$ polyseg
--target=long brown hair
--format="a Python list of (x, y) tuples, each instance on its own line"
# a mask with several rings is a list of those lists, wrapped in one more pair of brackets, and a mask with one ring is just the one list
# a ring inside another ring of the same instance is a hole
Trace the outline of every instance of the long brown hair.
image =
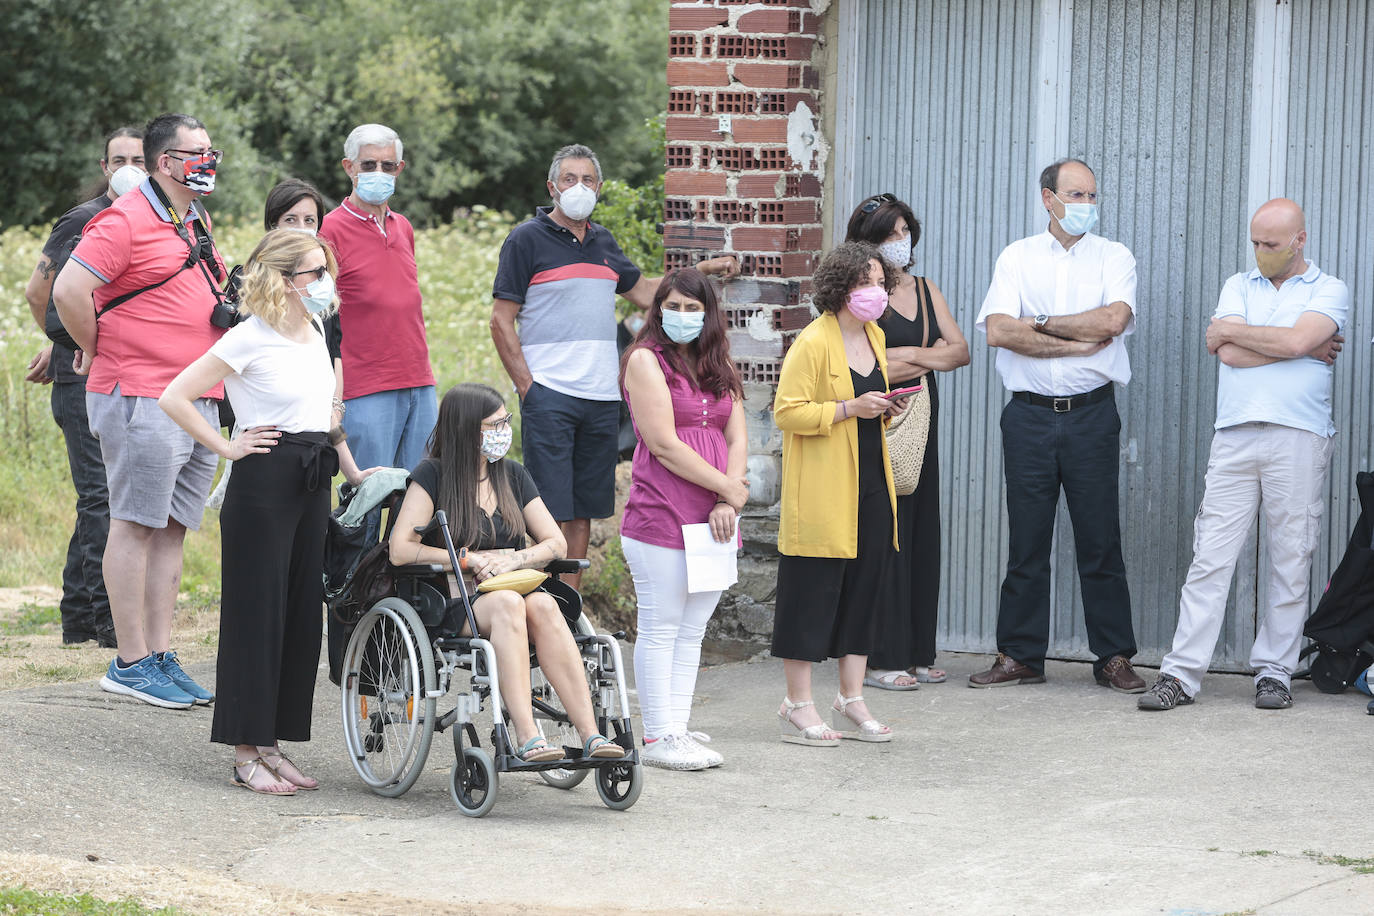
[[(742, 398), (742, 385), (730, 355), (724, 319), (718, 306), (714, 289), (705, 275), (695, 268), (681, 268), (664, 276), (646, 313), (645, 322), (631, 346), (627, 347), (621, 361), (620, 382), (623, 389), (626, 366), (630, 355), (638, 348), (657, 346), (674, 370), (695, 380), (698, 388), (720, 397), (728, 393)], [(670, 339), (662, 327), (662, 304), (673, 290), (702, 303), (704, 308), (704, 323), (699, 336), (686, 347), (694, 364), (689, 367), (683, 364), (678, 344)]]
[(486, 467), (496, 497), (497, 509), (506, 525), (516, 537), (523, 538), (527, 532), (522, 508), (516, 498), (511, 482), (511, 464), (505, 458), (487, 464), (480, 454), (481, 422), (505, 404), (500, 394), (489, 386), (473, 383), (462, 383), (451, 388), (444, 396), (440, 404), (437, 421), (428, 443), (429, 455), (440, 463), (440, 475), (436, 507), (447, 514), (455, 546), (474, 548), (483, 535), (494, 536), (494, 524), (481, 510), (478, 501), (479, 461)]

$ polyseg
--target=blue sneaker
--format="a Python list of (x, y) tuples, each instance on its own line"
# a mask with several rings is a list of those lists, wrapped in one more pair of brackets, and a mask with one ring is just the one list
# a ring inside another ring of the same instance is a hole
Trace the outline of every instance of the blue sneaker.
[(113, 693), (131, 696), (153, 705), (165, 708), (180, 709), (190, 708), (196, 702), (192, 696), (173, 683), (158, 664), (156, 658), (151, 655), (128, 667), (121, 667), (112, 659), (106, 674), (100, 681), (100, 689)]
[(208, 706), (214, 699), (214, 695), (196, 682), (183, 670), (178, 661), (174, 650), (168, 650), (161, 653), (155, 653), (151, 656), (156, 660), (163, 673), (169, 678), (174, 685), (192, 697), (195, 703)]

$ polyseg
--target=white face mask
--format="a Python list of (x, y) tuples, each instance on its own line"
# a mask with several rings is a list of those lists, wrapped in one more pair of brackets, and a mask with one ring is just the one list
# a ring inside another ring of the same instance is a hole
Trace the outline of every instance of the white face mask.
[(480, 449), (482, 454), (490, 464), (503, 458), (509, 450), (513, 441), (513, 431), (509, 423), (498, 429), (481, 429), (481, 440)]
[(596, 193), (584, 184), (580, 183), (563, 191), (556, 197), (555, 202), (560, 210), (571, 220), (578, 221), (587, 219), (592, 212), (597, 201)]
[(121, 196), (141, 184), (149, 175), (141, 168), (134, 165), (125, 165), (118, 169), (110, 176), (109, 183), (110, 189), (114, 196)]
[(906, 268), (911, 262), (912, 245), (910, 235), (903, 238), (886, 242), (878, 246), (880, 254), (887, 263), (898, 268)]

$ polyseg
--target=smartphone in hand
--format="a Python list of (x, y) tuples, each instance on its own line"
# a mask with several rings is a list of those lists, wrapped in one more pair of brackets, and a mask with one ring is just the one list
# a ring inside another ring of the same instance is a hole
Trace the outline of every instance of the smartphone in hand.
[(919, 384), (914, 386), (900, 388), (882, 395), (889, 400), (892, 400), (908, 396), (923, 390), (923, 385)]

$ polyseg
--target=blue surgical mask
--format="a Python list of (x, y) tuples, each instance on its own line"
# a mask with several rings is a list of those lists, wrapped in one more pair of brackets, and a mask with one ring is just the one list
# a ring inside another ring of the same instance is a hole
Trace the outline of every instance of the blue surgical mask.
[(1098, 221), (1098, 209), (1096, 204), (1088, 203), (1065, 203), (1055, 194), (1056, 199), (1064, 205), (1065, 215), (1059, 222), (1063, 230), (1070, 236), (1080, 236), (1094, 228)]
[(358, 173), (356, 189), (360, 199), (370, 204), (377, 205), (383, 204), (393, 195), (395, 188), (395, 176), (379, 170)]
[(671, 340), (679, 344), (685, 344), (694, 341), (700, 334), (704, 325), (705, 311), (688, 312), (664, 309), (662, 313), (662, 322), (664, 331)]
[(293, 287), (300, 296), (302, 303), (311, 315), (318, 314), (328, 308), (334, 300), (335, 288), (332, 275), (325, 273), (323, 277), (310, 282), (303, 291), (297, 288)]

